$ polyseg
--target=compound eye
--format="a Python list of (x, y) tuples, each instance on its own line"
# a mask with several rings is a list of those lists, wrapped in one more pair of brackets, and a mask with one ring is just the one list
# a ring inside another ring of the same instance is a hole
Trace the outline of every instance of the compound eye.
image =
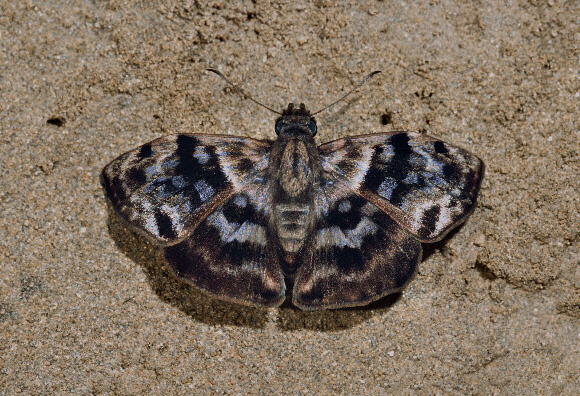
[(284, 121), (281, 119), (278, 119), (275, 124), (275, 131), (278, 136), (281, 132), (284, 124)]
[(312, 134), (312, 136), (315, 136), (317, 132), (317, 126), (315, 121), (310, 119), (309, 128)]

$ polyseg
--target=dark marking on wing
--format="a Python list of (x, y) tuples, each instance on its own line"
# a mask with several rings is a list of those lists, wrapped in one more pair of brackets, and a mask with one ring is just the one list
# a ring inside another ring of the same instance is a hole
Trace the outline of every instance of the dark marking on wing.
[[(433, 242), (439, 240), (453, 228), (465, 220), (474, 208), (484, 172), (483, 162), (468, 151), (419, 133), (401, 132), (365, 135), (338, 140), (321, 145), (319, 149), (324, 169), (347, 185), (350, 190), (369, 200), (390, 216), (401, 226), (416, 236), (423, 242)], [(354, 147), (358, 148), (361, 153), (356, 159), (352, 155)]]
[(182, 134), (164, 137), (139, 147), (120, 156), (104, 168), (102, 175), (102, 182), (114, 208), (124, 220), (147, 236), (164, 245), (176, 244), (186, 236), (216, 207), (237, 191), (242, 189), (267, 168), (271, 143), (244, 138), (212, 135), (186, 135)]
[(410, 139), (407, 133), (398, 133), (393, 135), (389, 138), (389, 142), (395, 150), (395, 155), (402, 160), (409, 156), (412, 152), (411, 147), (409, 144)]
[(150, 144), (143, 144), (145, 145), (141, 146), (138, 156), (143, 159), (146, 158), (148, 158), (152, 156), (152, 149)]
[(154, 212), (155, 219), (158, 229), (158, 233), (163, 236), (167, 239), (174, 239), (177, 235), (175, 230), (172, 219), (166, 214), (160, 211)]
[(255, 206), (242, 203), (252, 198), (237, 193), (220, 206), (199, 225), (190, 236), (180, 243), (165, 248), (165, 257), (176, 276), (192, 284), (206, 292), (221, 299), (238, 303), (262, 307), (279, 306), (285, 299), (285, 290), (284, 279), (274, 246), (268, 236), (266, 215), (256, 210)]
[(448, 154), (448, 151), (443, 141), (436, 141), (434, 144), (435, 152), (439, 154)]
[(421, 246), (417, 239), (397, 224), (377, 207), (352, 193), (341, 193), (342, 189), (326, 192), (326, 199), (318, 200), (318, 205), (328, 205), (328, 208), (318, 208), (318, 212), (329, 214), (318, 218), (315, 234), (301, 256), (293, 293), (293, 303), (303, 309), (336, 308), (365, 305), (382, 297), (400, 290), (409, 282), (416, 270), (421, 254)]

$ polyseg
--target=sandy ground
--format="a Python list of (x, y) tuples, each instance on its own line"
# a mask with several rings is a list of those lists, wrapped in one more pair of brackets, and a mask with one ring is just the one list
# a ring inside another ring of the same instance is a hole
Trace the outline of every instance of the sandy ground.
[[(579, 1), (432, 1), (413, 6), (409, 2), (389, 1), (241, 2), (234, 5), (224, 2), (168, 1), (1, 1), (0, 10), (1, 243), (0, 292), (0, 394), (253, 394), (576, 395), (580, 388), (580, 132)], [(397, 129), (419, 130), (473, 151), (487, 163), (479, 204), (467, 223), (438, 244), (426, 246), (419, 272), (404, 293), (384, 299), (368, 308), (306, 313), (285, 305), (280, 309), (260, 310), (219, 302), (174, 279), (166, 269), (158, 248), (129, 231), (110, 213), (98, 177), (104, 165), (123, 152), (158, 137), (179, 132), (223, 133), (272, 139), (274, 115), (239, 96), (204, 68), (212, 66), (220, 69), (259, 100), (278, 109), (302, 100), (313, 110), (334, 100), (372, 70), (384, 71), (346, 101), (317, 117), (320, 143), (343, 136)]]

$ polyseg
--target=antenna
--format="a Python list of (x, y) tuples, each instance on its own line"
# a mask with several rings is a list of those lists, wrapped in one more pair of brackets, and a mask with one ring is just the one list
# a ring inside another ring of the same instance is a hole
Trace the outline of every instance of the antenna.
[[(254, 98), (247, 94), (240, 88), (232, 82), (224, 75), (219, 71), (215, 69), (210, 68), (206, 69), (206, 70), (214, 73), (220, 77), (236, 90), (239, 93), (245, 98), (249, 99), (260, 106), (267, 109), (276, 114), (282, 115), (282, 113), (273, 109), (270, 107), (254, 99)], [(373, 71), (366, 76), (363, 80), (348, 92), (341, 97), (337, 100), (317, 111), (311, 114), (313, 116), (333, 106), (341, 101), (351, 94), (359, 88), (375, 75), (382, 72), (380, 71)]]
[(358, 84), (348, 92), (341, 97), (339, 99), (332, 103), (313, 113), (312, 116), (313, 116), (333, 106), (338, 103), (344, 99), (359, 88), (375, 75), (379, 73), (381, 73), (381, 71), (374, 71), (369, 74)]
[(260, 106), (265, 108), (279, 115), (282, 115), (282, 113), (271, 108), (254, 99), (254, 98), (247, 94), (240, 88), (237, 86), (232, 82), (224, 75), (219, 71), (215, 69), (209, 68), (205, 70), (215, 73), (235, 89), (235, 90), (246, 98), (249, 99)]

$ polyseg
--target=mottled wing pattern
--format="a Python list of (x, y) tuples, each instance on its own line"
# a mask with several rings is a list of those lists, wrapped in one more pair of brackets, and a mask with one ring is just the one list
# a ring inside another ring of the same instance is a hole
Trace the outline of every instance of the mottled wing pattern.
[(102, 177), (106, 191), (116, 211), (132, 226), (163, 245), (166, 260), (176, 275), (210, 294), (229, 301), (258, 306), (277, 306), (284, 300), (285, 287), (283, 276), (276, 252), (268, 236), (267, 214), (269, 193), (266, 177), (271, 143), (247, 138), (195, 134), (163, 137), (122, 155), (105, 167)]
[(413, 276), (421, 256), (421, 244), (413, 235), (401, 227), (375, 205), (354, 193), (347, 185), (328, 174), (323, 174), (324, 179), (315, 194), (316, 225), (315, 230), (303, 252), (293, 291), (293, 303), (303, 309), (335, 308), (364, 305), (403, 288)]
[(268, 165), (270, 143), (247, 138), (213, 135), (192, 135), (182, 134), (163, 137), (123, 154), (104, 168), (102, 175), (103, 184), (114, 208), (125, 221), (157, 242), (166, 245), (178, 243), (184, 238), (208, 215), (218, 206), (252, 180), (256, 174), (264, 171)]
[(248, 305), (267, 307), (280, 305), (285, 297), (285, 284), (276, 249), (272, 242), (267, 225), (267, 193), (268, 187), (266, 181), (260, 178), (253, 183), (243, 192), (234, 195), (215, 210), (196, 228), (190, 236), (180, 243), (165, 248), (165, 258), (177, 276), (193, 284), (204, 291), (221, 299)]
[(350, 190), (365, 198), (389, 215), (394, 221), (424, 242), (431, 242), (439, 240), (450, 230), (465, 220), (474, 208), (483, 175), (484, 167), (481, 160), (467, 151), (423, 134), (406, 132), (387, 133), (364, 135), (341, 139), (319, 146), (323, 169), (347, 185)]

